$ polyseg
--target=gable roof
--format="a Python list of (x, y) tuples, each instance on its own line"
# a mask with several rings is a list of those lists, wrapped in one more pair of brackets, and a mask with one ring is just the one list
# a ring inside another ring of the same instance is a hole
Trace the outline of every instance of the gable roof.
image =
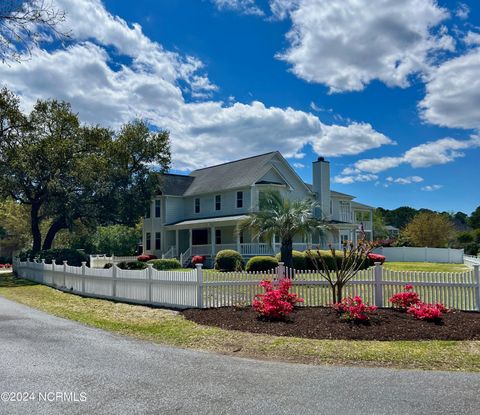
[(189, 176), (166, 173), (162, 175), (162, 182), (160, 188), (161, 194), (165, 195), (178, 196), (182, 196), (191, 184), (195, 178)]
[(192, 182), (183, 195), (190, 196), (204, 193), (208, 193), (249, 186), (253, 184), (265, 170), (265, 166), (279, 153), (275, 151), (234, 161), (192, 171), (188, 177), (192, 177)]

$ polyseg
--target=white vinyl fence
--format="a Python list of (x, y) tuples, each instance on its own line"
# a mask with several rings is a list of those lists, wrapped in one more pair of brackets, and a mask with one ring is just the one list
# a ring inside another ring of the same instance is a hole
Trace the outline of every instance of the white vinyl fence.
[[(285, 276), (292, 277), (292, 291), (300, 295), (305, 300), (302, 306), (325, 306), (332, 303), (330, 286), (317, 271), (295, 271), (285, 268), (282, 264), (276, 269), (266, 272), (221, 272), (202, 269), (201, 265), (190, 271), (158, 271), (149, 266), (147, 270), (135, 271), (120, 270), (116, 265), (109, 269), (94, 269), (83, 266), (73, 267), (66, 264), (60, 265), (46, 264), (42, 262), (20, 262), (15, 260), (14, 269), (18, 276), (70, 292), (88, 296), (177, 308), (205, 308), (244, 305), (249, 305), (256, 294), (264, 290), (258, 285), (263, 278), (273, 280)], [(368, 303), (383, 307), (391, 306), (388, 300), (394, 293), (402, 290), (405, 284), (412, 284), (424, 302), (432, 303), (441, 302), (449, 308), (480, 311), (480, 266), (475, 264), (471, 270), (458, 273), (391, 271), (378, 264), (374, 267), (360, 271), (344, 289), (344, 295), (359, 295)]]
[(417, 247), (379, 247), (374, 250), (374, 252), (385, 256), (388, 262), (426, 262), (449, 263), (464, 263), (464, 250), (462, 249)]

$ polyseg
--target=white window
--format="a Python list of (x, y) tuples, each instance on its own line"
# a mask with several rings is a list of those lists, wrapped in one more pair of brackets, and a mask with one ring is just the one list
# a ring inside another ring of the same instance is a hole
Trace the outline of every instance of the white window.
[(243, 191), (238, 191), (236, 194), (236, 207), (239, 208), (243, 208)]
[(194, 212), (196, 213), (200, 213), (200, 198), (195, 198), (194, 203)]
[(221, 195), (216, 195), (215, 198), (215, 210), (217, 211), (221, 210)]
[(159, 199), (155, 200), (155, 216), (156, 218), (160, 218), (161, 216), (161, 200), (157, 200)]

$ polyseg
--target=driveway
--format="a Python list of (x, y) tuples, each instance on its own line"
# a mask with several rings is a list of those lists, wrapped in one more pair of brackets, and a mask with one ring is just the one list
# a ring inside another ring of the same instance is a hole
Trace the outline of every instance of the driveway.
[(0, 392), (25, 392), (15, 398), (26, 398), (26, 402), (0, 402), (0, 414), (104, 414), (334, 414), (478, 414), (480, 406), (480, 374), (410, 371), (382, 369), (315, 366), (257, 361), (172, 348), (115, 335), (43, 313), (0, 297)]

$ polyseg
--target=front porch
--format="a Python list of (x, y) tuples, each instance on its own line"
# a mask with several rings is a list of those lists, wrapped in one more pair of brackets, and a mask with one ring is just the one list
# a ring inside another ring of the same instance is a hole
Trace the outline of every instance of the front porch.
[[(202, 255), (212, 260), (220, 250), (230, 249), (239, 252), (245, 259), (258, 255), (274, 255), (280, 252), (281, 245), (278, 237), (269, 241), (254, 239), (248, 231), (237, 233), (237, 225), (247, 216), (240, 215), (236, 216), (211, 218), (189, 220), (165, 226), (163, 232), (163, 244), (162, 256), (168, 258), (176, 257), (185, 265), (195, 255)], [(331, 244), (341, 249), (343, 240), (357, 242), (358, 224), (341, 224), (335, 224), (336, 232), (329, 232), (326, 236), (316, 233), (303, 238), (299, 236), (293, 240), (293, 250), (303, 251), (307, 249), (325, 249)]]

